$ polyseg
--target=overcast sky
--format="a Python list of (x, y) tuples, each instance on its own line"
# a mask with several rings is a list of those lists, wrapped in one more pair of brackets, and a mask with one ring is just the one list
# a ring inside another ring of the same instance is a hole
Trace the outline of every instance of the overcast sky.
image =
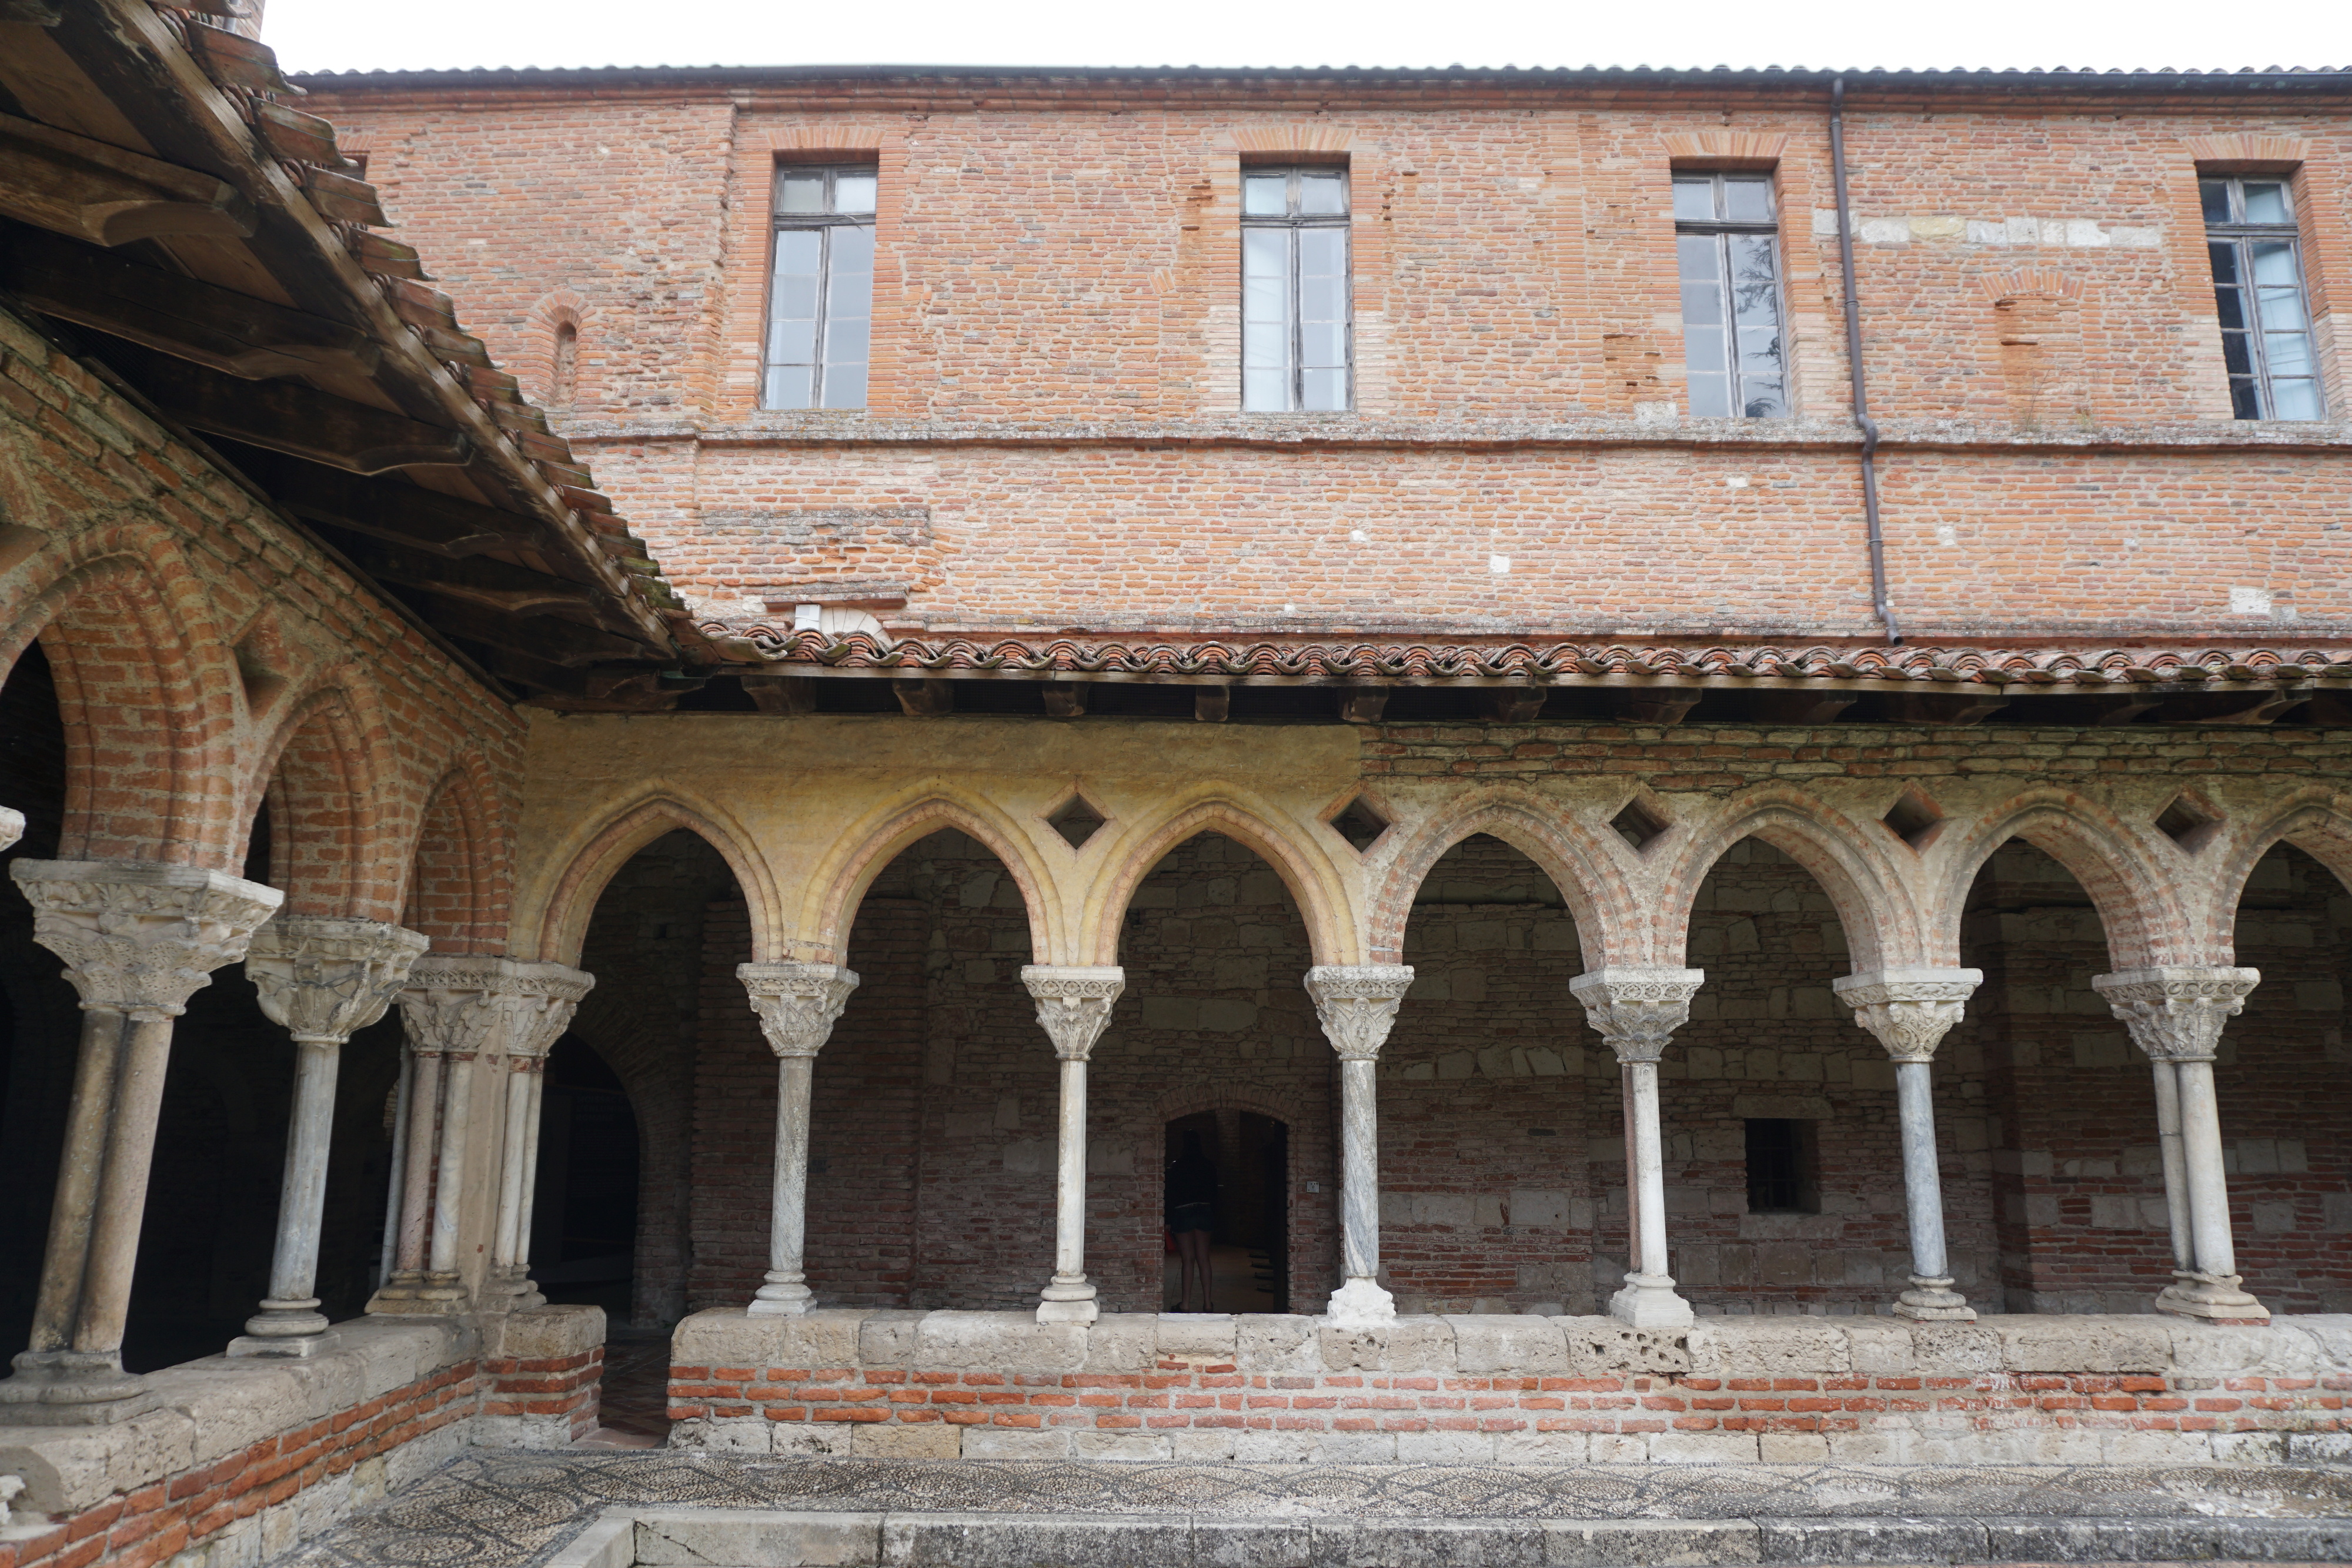
[(1262, 0), (1015, 0), (1009, 5), (955, 0), (268, 0), (264, 35), (291, 70), (540, 66), (866, 63), (1092, 65), (1676, 66), (2207, 68), (2352, 67), (2352, 0), (2270, 0), (2252, 9), (2181, 0), (1675, 0), (1579, 5), (1507, 0), (1360, 0), (1349, 5), (1270, 5)]

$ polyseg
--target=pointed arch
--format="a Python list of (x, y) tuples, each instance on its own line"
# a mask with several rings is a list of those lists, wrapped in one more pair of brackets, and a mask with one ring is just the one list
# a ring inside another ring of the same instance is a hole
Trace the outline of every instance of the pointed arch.
[[(305, 915), (382, 917), (362, 913), (361, 884), (379, 808), (360, 727), (341, 688), (315, 692), (293, 706), (262, 748), (242, 798), (256, 805), (266, 796), (271, 821), (271, 883), (286, 894), (285, 910)], [(248, 831), (253, 815), (250, 806), (244, 813)]]
[(1088, 898), (1075, 962), (1103, 965), (1118, 964), (1118, 943), (1127, 911), (1138, 886), (1170, 852), (1199, 833), (1213, 831), (1234, 840), (1258, 855), (1283, 881), (1305, 922), (1313, 960), (1317, 965), (1348, 965), (1366, 962), (1347, 891), (1335, 866), (1321, 852), (1272, 825), (1274, 819), (1229, 796), (1217, 793), (1177, 807), (1156, 826), (1139, 826), (1112, 846), (1095, 895)]
[(689, 799), (687, 792), (663, 785), (615, 810), (569, 855), (540, 916), (535, 952), (541, 960), (577, 965), (597, 901), (612, 880), (634, 855), (670, 831), (684, 830), (704, 840), (725, 862), (744, 895), (751, 924), (752, 951), (755, 961), (769, 961), (779, 954), (778, 895), (766, 865), (744, 828), (717, 805)]
[(2177, 879), (2152, 860), (2143, 838), (2111, 810), (2071, 792), (2049, 788), (2033, 789), (2000, 803), (1971, 821), (1945, 852), (1944, 871), (1926, 905), (1935, 914), (1931, 963), (1957, 963), (1961, 920), (1972, 885), (1993, 852), (2011, 839), (2021, 839), (2056, 861), (2086, 892), (2103, 925), (2112, 965), (2119, 971), (2177, 962), (2196, 962), (2194, 920), (2179, 897)]
[(68, 796), (58, 852), (62, 858), (143, 860), (236, 869), (250, 813), (240, 812), (234, 742), (233, 664), (211, 631), (209, 608), (181, 565), (176, 543), (158, 529), (121, 528), (71, 541), (74, 549), (39, 552), (21, 565), (8, 593), (16, 611), (0, 637), (0, 665), (10, 665), (37, 636), (53, 669), (67, 739)]
[(1406, 929), (1419, 889), (1444, 855), (1470, 837), (1485, 834), (1501, 841), (1534, 862), (1559, 891), (1572, 918), (1587, 968), (1641, 960), (1643, 919), (1633, 889), (1609, 849), (1561, 805), (1514, 789), (1482, 789), (1454, 801), (1414, 828), (1395, 852), (1381, 877), (1369, 913), (1369, 962), (1401, 963)]
[(412, 843), (402, 924), (430, 937), (436, 953), (500, 953), (505, 949), (509, 905), (509, 848), (504, 826), (493, 804), (498, 798), (485, 758), (470, 751), (456, 758), (429, 793)]
[(1778, 785), (1738, 797), (1697, 824), (1663, 883), (1663, 894), (1653, 907), (1653, 963), (1679, 962), (1699, 890), (1715, 865), (1732, 845), (1753, 836), (1786, 854), (1808, 873), (1827, 894), (1843, 927), (1855, 971), (1940, 961), (1931, 957), (1913, 888), (1894, 854), (1895, 840), (1876, 824), (1864, 824), (1815, 796)]
[(810, 880), (808, 902), (802, 907), (798, 926), (817, 961), (844, 962), (850, 925), (872, 883), (899, 852), (931, 833), (950, 828), (963, 832), (989, 850), (1015, 881), (1030, 924), (1034, 963), (1082, 960), (1060, 959), (1054, 877), (1035, 857), (1031, 841), (1004, 811), (983, 800), (929, 790), (918, 799), (880, 808), (843, 835)]
[(2215, 964), (2234, 963), (2234, 921), (2246, 887), (2261, 860), (2283, 841), (2309, 854), (2352, 893), (2352, 818), (2340, 809), (2341, 792), (2315, 784), (2297, 790), (2265, 812), (2204, 849), (2217, 860), (2210, 880), (2211, 898), (2203, 909), (2196, 939), (2198, 949)]

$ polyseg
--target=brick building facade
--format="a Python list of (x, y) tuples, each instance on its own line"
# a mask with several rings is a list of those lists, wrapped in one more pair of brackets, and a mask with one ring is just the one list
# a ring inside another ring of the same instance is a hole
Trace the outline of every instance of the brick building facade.
[[(2344, 75), (786, 70), (383, 73), (282, 80), (266, 48), (165, 0), (91, 0), (0, 68), (2, 137), (40, 181), (0, 173), (0, 650), (17, 915), (0, 915), (6, 1011), (0, 1322), (31, 1346), (0, 1386), (0, 1473), (27, 1481), (0, 1566), (66, 1562), (97, 1531), (128, 1564), (312, 1531), (376, 1483), (340, 1479), (428, 1439), (562, 1441), (593, 1425), (605, 1325), (674, 1337), (675, 1441), (794, 1453), (1583, 1459), (2274, 1458), (2340, 1442), (2352, 1339), (2352, 1166), (2343, 980), (2352, 952), (2352, 400), (2331, 300), (2352, 283)], [(1169, 1174), (1190, 1135), (1218, 1173), (1208, 1244), (1228, 1320), (1184, 1313)], [(221, 1390), (268, 1378), (285, 1421), (229, 1441)]]

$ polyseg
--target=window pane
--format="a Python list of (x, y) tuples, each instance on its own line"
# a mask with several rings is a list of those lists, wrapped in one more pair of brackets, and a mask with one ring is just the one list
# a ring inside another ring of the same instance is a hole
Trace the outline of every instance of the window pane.
[(1784, 417), (1786, 413), (1781, 386), (1776, 378), (1743, 377), (1744, 399), (1741, 413), (1744, 417), (1759, 419)]
[(1244, 364), (1246, 370), (1286, 371), (1290, 361), (1291, 343), (1287, 322), (1277, 318), (1270, 320), (1246, 320), (1244, 331)]
[(1343, 368), (1346, 364), (1346, 327), (1341, 321), (1302, 322), (1299, 331), (1301, 364), (1307, 367)]
[(789, 319), (779, 317), (772, 322), (767, 359), (772, 365), (806, 365), (815, 362), (816, 323), (813, 318)]
[(1730, 256), (1732, 294), (1737, 320), (1744, 326), (1761, 323), (1778, 324), (1778, 306), (1774, 241), (1770, 235), (1727, 235)]
[(2222, 340), (2225, 356), (2225, 367), (2231, 375), (2251, 374), (2252, 366), (2248, 335), (2242, 332), (2225, 332)]
[(2219, 179), (2200, 180), (2200, 193), (2204, 218), (2209, 223), (2228, 223), (2231, 217), (2227, 180)]
[(1299, 271), (1303, 277), (1313, 275), (1332, 277), (1345, 277), (1348, 263), (1348, 232), (1343, 228), (1314, 228), (1298, 230)]
[(2243, 183), (2244, 221), (2250, 223), (2284, 223), (2292, 221), (2285, 183), (2274, 181), (2248, 181)]
[(1712, 179), (1706, 177), (1677, 177), (1673, 181), (1674, 215), (1679, 221), (1712, 221), (1716, 216)]
[(2267, 331), (2301, 330), (2307, 325), (2300, 287), (2265, 287), (2257, 290), (2259, 314), (2262, 327)]
[(1278, 228), (1244, 229), (1243, 236), (1244, 277), (1253, 279), (1265, 278), (1288, 280), (1288, 232)]
[(1702, 235), (1685, 235), (1677, 236), (1677, 250), (1680, 276), (1685, 286), (1702, 281), (1712, 284), (1719, 277), (1720, 242), (1717, 236)]
[(1768, 176), (1734, 176), (1726, 178), (1724, 188), (1726, 216), (1727, 220), (1737, 222), (1759, 222), (1771, 220), (1771, 185)]
[(819, 269), (822, 249), (822, 231), (814, 229), (783, 229), (776, 234), (773, 263), (774, 270), (780, 277), (789, 273), (814, 277)]
[(1300, 316), (1303, 320), (1328, 321), (1345, 319), (1346, 314), (1346, 278), (1324, 276), (1302, 276), (1300, 282)]
[(2214, 279), (2217, 284), (2234, 284), (2240, 281), (2236, 244), (2224, 241), (2209, 242), (2209, 255)]
[(815, 214), (824, 212), (824, 180), (820, 173), (792, 173), (780, 176), (777, 186), (776, 211), (780, 213)]
[(2255, 283), (2269, 286), (2291, 286), (2296, 282), (2294, 246), (2292, 242), (2259, 241), (2251, 245), (2251, 270)]
[(2299, 377), (2311, 374), (2314, 370), (2307, 334), (2298, 331), (2286, 332), (2265, 332), (2263, 340), (2266, 369), (2273, 377)]
[(774, 409), (797, 409), (810, 407), (811, 366), (802, 365), (772, 366), (768, 371), (763, 395), (763, 406)]
[(2234, 418), (2242, 419), (2258, 419), (2262, 417), (2258, 395), (2250, 379), (2233, 379), (2231, 388)]
[(1251, 174), (1244, 178), (1244, 211), (1245, 214), (1280, 216), (1287, 213), (1286, 176), (1282, 174)]
[(1348, 405), (1347, 378), (1345, 371), (1338, 369), (1308, 369), (1302, 373), (1302, 410), (1321, 412), (1344, 412)]
[(1309, 172), (1302, 175), (1300, 182), (1300, 213), (1306, 215), (1335, 215), (1346, 214), (1348, 210), (1345, 177), (1338, 173)]
[[(1685, 329), (1685, 366), (1694, 381), (1702, 376), (1719, 376), (1728, 372), (1726, 336), (1721, 328), (1704, 327)], [(1728, 393), (1725, 392), (1725, 412), (1728, 413)]]
[(2323, 416), (2317, 382), (2310, 380), (2290, 380), (2273, 382), (2273, 418), (2285, 420), (2316, 420)]
[(1245, 369), (1244, 372), (1244, 410), (1253, 412), (1286, 412), (1288, 408), (1289, 382), (1287, 371), (1284, 369)]
[(860, 324), (861, 350), (857, 363), (828, 365), (824, 376), (824, 407), (835, 409), (863, 409), (866, 401), (866, 370), (862, 350), (863, 324)]
[(2216, 290), (2216, 306), (2221, 324), (2224, 330), (2241, 329), (2246, 326), (2244, 316), (2243, 291), (2236, 288), (2221, 288)]
[(1688, 380), (1691, 415), (1696, 418), (1727, 417), (1731, 412), (1727, 377), (1721, 372), (1703, 373), (1694, 370)]
[(866, 214), (875, 213), (877, 178), (875, 174), (845, 173), (836, 176), (834, 212), (845, 214)]

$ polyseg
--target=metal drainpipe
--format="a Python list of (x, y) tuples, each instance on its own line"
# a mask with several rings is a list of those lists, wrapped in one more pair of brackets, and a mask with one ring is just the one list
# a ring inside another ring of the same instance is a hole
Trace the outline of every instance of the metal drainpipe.
[(1903, 642), (1889, 600), (1874, 458), (1880, 434), (1868, 413), (1853, 250), (1853, 238), (1845, 162), (1843, 115), (1845, 78), (1842, 74), (1832, 80), (1830, 131), (1847, 345), (1854, 419), (1864, 434), (1860, 460), (1874, 605), (1892, 645)]

